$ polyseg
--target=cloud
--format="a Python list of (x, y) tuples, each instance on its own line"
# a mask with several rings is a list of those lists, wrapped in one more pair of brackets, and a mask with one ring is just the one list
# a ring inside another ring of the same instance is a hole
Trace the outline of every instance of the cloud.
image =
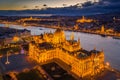
[(120, 0), (101, 0), (104, 1), (102, 2), (107, 1), (111, 3), (116, 3), (120, 2)]

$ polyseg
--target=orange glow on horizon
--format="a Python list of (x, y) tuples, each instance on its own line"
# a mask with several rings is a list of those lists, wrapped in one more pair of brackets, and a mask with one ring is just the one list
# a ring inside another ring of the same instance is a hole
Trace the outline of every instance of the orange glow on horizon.
[[(18, 10), (33, 9), (37, 9), (35, 8), (40, 9), (45, 7), (42, 5), (46, 4), (48, 8), (49, 7), (64, 7), (63, 3), (64, 4), (67, 6), (74, 5), (78, 3), (82, 3), (87, 1), (85, 0), (68, 0), (70, 1), (62, 0), (58, 1), (60, 0), (51, 0), (53, 1), (47, 0), (19, 0), (21, 1), (16, 0), (12, 1), (14, 0), (10, 0), (6, 1), (0, 1), (0, 10)], [(91, 0), (92, 2), (95, 0)]]

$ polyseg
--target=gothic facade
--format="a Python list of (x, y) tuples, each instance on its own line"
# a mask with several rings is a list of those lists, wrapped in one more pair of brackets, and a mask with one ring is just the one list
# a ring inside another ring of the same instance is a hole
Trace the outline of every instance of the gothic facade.
[(53, 33), (45, 33), (38, 36), (34, 36), (33, 38), (34, 40), (29, 45), (29, 56), (30, 58), (35, 60), (40, 63), (43, 63), (50, 60), (54, 59), (58, 59), (62, 61), (68, 65), (70, 66), (69, 72), (70, 72), (78, 76), (79, 77), (83, 77), (89, 75), (94, 75), (98, 73), (102, 70), (103, 70), (104, 66), (104, 52), (102, 51), (97, 51), (96, 49), (89, 51), (86, 50), (82, 48), (81, 49), (80, 40), (79, 38), (76, 42), (76, 40), (74, 40), (74, 36), (73, 32), (70, 38), (70, 40), (66, 40), (66, 38), (63, 30), (59, 29), (58, 29)]

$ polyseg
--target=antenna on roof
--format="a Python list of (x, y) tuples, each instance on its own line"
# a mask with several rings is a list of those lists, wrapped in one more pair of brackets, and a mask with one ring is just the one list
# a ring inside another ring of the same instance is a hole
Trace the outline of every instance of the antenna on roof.
[(70, 36), (70, 40), (74, 40), (74, 32), (72, 32)]
[(60, 28), (60, 18), (58, 21), (58, 28)]

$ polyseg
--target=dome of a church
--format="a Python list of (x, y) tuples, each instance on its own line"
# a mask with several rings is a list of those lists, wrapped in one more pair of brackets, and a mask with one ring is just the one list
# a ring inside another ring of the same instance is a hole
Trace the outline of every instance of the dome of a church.
[(17, 42), (21, 39), (19, 37), (15, 36), (14, 35), (13, 40), (15, 42)]
[(57, 29), (54, 33), (54, 39), (55, 43), (60, 43), (65, 41), (65, 35), (63, 30), (61, 29)]
[(54, 34), (57, 35), (64, 35), (64, 31), (61, 29), (57, 29)]

